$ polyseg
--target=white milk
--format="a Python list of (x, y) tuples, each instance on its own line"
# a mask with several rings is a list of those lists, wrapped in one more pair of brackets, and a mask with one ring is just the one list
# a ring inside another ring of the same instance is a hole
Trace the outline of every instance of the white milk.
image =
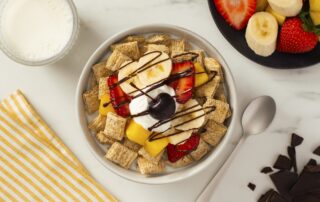
[(51, 58), (61, 52), (68, 42), (72, 34), (73, 28), (73, 16), (71, 8), (66, 0), (8, 0), (4, 6), (0, 19), (0, 29), (4, 44), (10, 53), (21, 59), (29, 61), (40, 61)]

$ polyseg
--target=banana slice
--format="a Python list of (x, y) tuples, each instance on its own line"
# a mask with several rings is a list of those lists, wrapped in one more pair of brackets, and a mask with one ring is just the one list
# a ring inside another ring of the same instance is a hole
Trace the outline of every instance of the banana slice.
[(275, 51), (278, 31), (278, 25), (277, 21), (273, 15), (269, 13), (265, 12), (258, 12), (251, 17), (248, 23), (245, 36), (248, 46), (258, 55), (266, 57), (269, 56)]
[(280, 14), (288, 17), (292, 17), (295, 16), (300, 13), (301, 10), (303, 6), (303, 0), (268, 0), (269, 4), (273, 10)]
[(199, 103), (194, 99), (190, 99), (182, 108), (183, 109), (178, 112), (177, 112), (175, 116), (179, 116), (179, 118), (173, 119), (172, 124), (176, 129), (186, 131), (192, 129), (197, 129), (201, 127), (204, 124), (205, 120), (205, 113), (203, 109)]
[[(144, 87), (149, 86), (169, 77), (170, 74), (172, 69), (172, 62), (170, 58), (166, 53), (157, 51), (152, 51), (154, 52), (148, 52), (142, 57), (140, 59), (137, 66), (141, 67), (145, 66), (146, 67), (151, 65), (151, 67), (149, 67), (145, 70), (138, 74), (138, 76), (141, 82)], [(151, 63), (149, 64), (146, 63)]]
[(194, 131), (190, 130), (188, 131), (184, 131), (176, 135), (175, 135), (168, 137), (170, 143), (175, 145), (181, 143), (186, 140), (190, 138), (193, 132)]
[[(128, 76), (139, 68), (138, 63), (139, 62), (127, 62), (122, 65), (124, 67), (120, 69), (118, 73), (118, 80), (120, 81), (123, 79), (128, 77)], [(131, 82), (137, 86), (139, 88), (143, 87), (138, 77), (136, 76), (134, 76), (126, 81), (121, 83), (120, 84), (121, 89), (127, 94), (131, 95), (136, 94), (132, 92), (137, 92), (135, 88), (130, 85)]]

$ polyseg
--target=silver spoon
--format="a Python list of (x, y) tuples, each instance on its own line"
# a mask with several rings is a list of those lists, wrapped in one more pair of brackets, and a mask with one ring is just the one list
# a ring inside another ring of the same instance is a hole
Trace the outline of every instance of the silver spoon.
[(199, 202), (209, 202), (214, 189), (219, 182), (223, 176), (224, 172), (227, 170), (231, 163), (237, 153), (237, 151), (242, 145), (248, 136), (257, 134), (261, 133), (269, 126), (273, 119), (276, 111), (276, 105), (274, 99), (269, 96), (262, 96), (257, 98), (250, 102), (250, 103), (246, 108), (242, 116), (243, 137), (241, 138), (237, 146), (216, 175), (211, 180), (202, 192), (201, 192), (196, 201)]

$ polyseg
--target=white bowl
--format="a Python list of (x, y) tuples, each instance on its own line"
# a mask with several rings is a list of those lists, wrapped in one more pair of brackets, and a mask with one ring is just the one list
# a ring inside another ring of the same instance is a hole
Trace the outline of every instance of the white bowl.
[[(107, 168), (118, 175), (129, 180), (141, 183), (152, 184), (162, 184), (175, 182), (192, 176), (204, 170), (209, 167), (212, 174), (216, 173), (223, 164), (235, 147), (242, 135), (242, 130), (240, 122), (240, 117), (241, 111), (238, 106), (236, 87), (232, 75), (228, 66), (220, 54), (210, 43), (200, 36), (186, 29), (171, 25), (161, 24), (154, 25), (147, 25), (129, 29), (113, 36), (100, 45), (90, 58), (84, 68), (78, 83), (76, 95), (76, 111), (78, 120), (84, 136), (93, 155)], [(110, 46), (128, 35), (141, 34), (147, 34), (150, 33), (166, 33), (183, 38), (200, 48), (206, 51), (207, 55), (215, 58), (220, 62), (223, 67), (226, 81), (226, 87), (229, 97), (229, 101), (232, 111), (232, 116), (230, 120), (227, 133), (218, 146), (201, 160), (187, 167), (179, 169), (156, 176), (145, 176), (135, 171), (124, 169), (108, 160), (104, 157), (105, 151), (101, 148), (96, 140), (95, 136), (91, 134), (87, 127), (87, 120), (82, 97), (83, 92), (86, 90), (89, 77), (91, 73), (91, 67), (105, 56)]]

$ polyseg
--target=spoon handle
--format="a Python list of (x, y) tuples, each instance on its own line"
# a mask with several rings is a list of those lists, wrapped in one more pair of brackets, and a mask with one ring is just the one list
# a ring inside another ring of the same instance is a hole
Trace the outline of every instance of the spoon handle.
[(197, 199), (196, 198), (196, 202), (209, 202), (212, 195), (217, 185), (220, 181), (224, 175), (224, 174), (228, 169), (229, 168), (231, 163), (235, 157), (237, 153), (237, 152), (242, 145), (245, 139), (246, 139), (244, 135), (243, 139), (242, 137), (233, 151), (225, 162), (221, 167), (216, 175), (212, 177), (212, 178), (208, 183), (206, 186), (199, 195)]

